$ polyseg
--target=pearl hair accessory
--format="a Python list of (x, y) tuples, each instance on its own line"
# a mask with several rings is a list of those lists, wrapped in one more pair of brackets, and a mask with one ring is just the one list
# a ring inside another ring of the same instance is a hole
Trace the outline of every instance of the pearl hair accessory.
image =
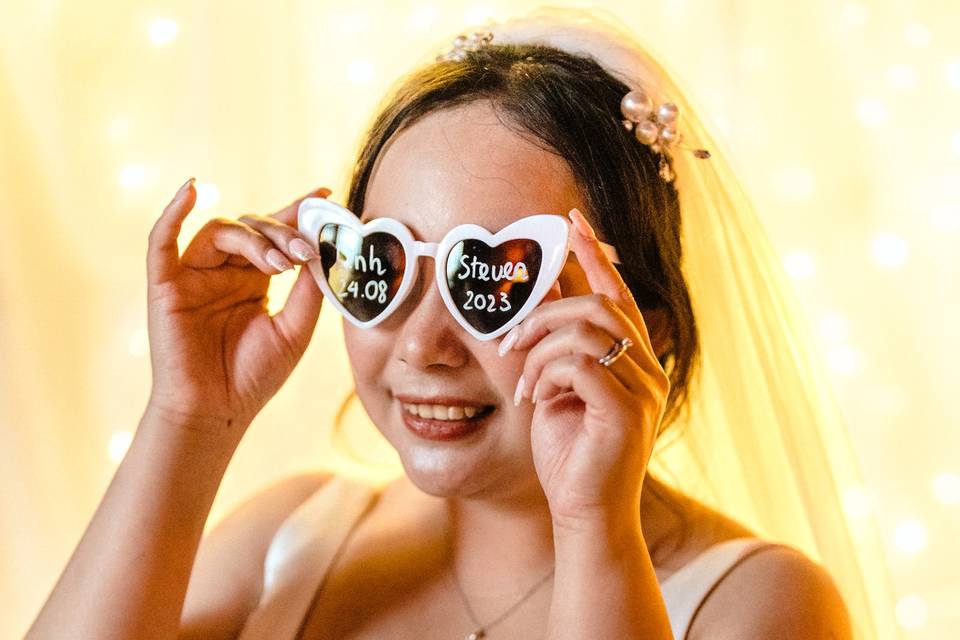
[[(620, 103), (621, 112), (625, 119), (621, 121), (626, 129), (633, 132), (638, 141), (649, 146), (659, 157), (658, 173), (665, 182), (672, 182), (676, 176), (669, 162), (668, 150), (672, 147), (687, 149), (678, 145), (683, 136), (677, 130), (677, 121), (679, 117), (679, 109), (674, 103), (665, 102), (656, 107), (651, 97), (641, 89), (634, 89), (625, 94)], [(453, 50), (436, 56), (436, 61), (461, 61), (465, 59), (468, 52), (475, 51), (489, 44), (493, 38), (493, 33), (488, 30), (476, 30), (471, 35), (461, 34), (453, 40)], [(691, 149), (696, 158), (708, 159), (711, 154), (705, 149)]]
[[(674, 103), (666, 102), (655, 108), (652, 98), (640, 88), (627, 93), (621, 100), (621, 111), (626, 119), (622, 121), (627, 131), (633, 131), (637, 140), (647, 145), (660, 156), (659, 175), (667, 182), (672, 182), (675, 176), (668, 160), (666, 152), (669, 147), (677, 145), (682, 139), (682, 134), (678, 133), (676, 126), (679, 115), (679, 109)], [(710, 153), (705, 149), (696, 149), (692, 152), (697, 158), (706, 159), (710, 157)]]

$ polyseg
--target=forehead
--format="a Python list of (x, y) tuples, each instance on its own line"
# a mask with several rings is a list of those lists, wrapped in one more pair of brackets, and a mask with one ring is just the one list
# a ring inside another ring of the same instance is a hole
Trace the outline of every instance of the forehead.
[(582, 207), (572, 172), (563, 158), (528, 141), (502, 123), (487, 101), (478, 101), (455, 108), (442, 110), (428, 115), (393, 137), (381, 153), (368, 184), (364, 210), (361, 217), (364, 221), (379, 217), (392, 217), (406, 224), (419, 239), (436, 242), (450, 229), (459, 224), (473, 223), (495, 231), (520, 218), (537, 213), (566, 214), (572, 206)]

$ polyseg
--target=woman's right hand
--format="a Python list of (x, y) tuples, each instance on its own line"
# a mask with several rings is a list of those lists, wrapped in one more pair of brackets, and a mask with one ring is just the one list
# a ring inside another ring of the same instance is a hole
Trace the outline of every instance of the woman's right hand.
[[(180, 257), (176, 241), (183, 221), (196, 203), (196, 191), (190, 178), (169, 203), (150, 231), (147, 260), (148, 284), (148, 328), (153, 379), (149, 407), (180, 420), (197, 420), (199, 424), (238, 424), (241, 432), (286, 380), (307, 348), (320, 312), (323, 297), (308, 268), (302, 267), (283, 309), (274, 316), (268, 315), (266, 295), (270, 277), (318, 256), (297, 230), (297, 211), (302, 197), (272, 216), (244, 215), (237, 219), (213, 218), (199, 231)], [(327, 197), (332, 191), (323, 187), (303, 197)]]

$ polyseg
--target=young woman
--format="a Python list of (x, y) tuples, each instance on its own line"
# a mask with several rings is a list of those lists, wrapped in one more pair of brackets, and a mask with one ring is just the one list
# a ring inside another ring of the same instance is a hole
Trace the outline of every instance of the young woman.
[[(405, 79), (367, 133), (345, 202), (334, 203), (330, 189), (318, 189), (273, 215), (212, 220), (178, 256), (177, 235), (197, 196), (190, 180), (177, 192), (151, 231), (148, 258), (152, 394), (132, 445), (63, 574), (30, 631), (29, 638), (291, 638), (806, 639), (873, 635), (852, 585), (857, 566), (816, 448), (796, 477), (811, 484), (788, 496), (771, 465), (763, 491), (774, 531), (799, 523), (837, 534), (826, 546), (831, 571), (791, 544), (778, 543), (652, 474), (653, 446), (699, 396), (693, 382), (701, 355), (711, 355), (702, 392), (714, 405), (693, 428), (738, 430), (745, 463), (786, 430), (816, 429), (815, 401), (801, 401), (806, 363), (792, 350), (780, 298), (762, 286), (776, 281), (775, 262), (744, 234), (747, 207), (681, 93), (643, 49), (615, 30), (576, 12), (539, 13), (491, 28)], [(345, 314), (344, 335), (358, 396), (373, 422), (398, 453), (406, 474), (380, 489), (322, 472), (289, 478), (255, 496), (199, 539), (224, 470), (249, 424), (287, 378), (307, 346), (323, 303)], [(269, 277), (303, 264), (284, 309), (271, 318), (264, 301)], [(771, 513), (803, 493), (800, 511)], [(791, 461), (769, 445), (769, 463)], [(831, 573), (842, 574), (848, 602)]]

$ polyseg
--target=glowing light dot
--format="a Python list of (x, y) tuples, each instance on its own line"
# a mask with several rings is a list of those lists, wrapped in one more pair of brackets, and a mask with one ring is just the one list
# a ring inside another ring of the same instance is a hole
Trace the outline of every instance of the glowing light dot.
[(933, 208), (930, 215), (930, 223), (936, 230), (946, 232), (960, 231), (960, 205), (951, 203), (939, 205)]
[(129, 121), (125, 118), (116, 118), (108, 124), (107, 133), (108, 137), (113, 140), (120, 140), (128, 137), (130, 130), (130, 126)]
[(146, 172), (143, 165), (133, 164), (125, 167), (119, 172), (118, 180), (121, 187), (125, 189), (133, 189), (141, 187), (145, 182)]
[(911, 555), (915, 555), (924, 549), (927, 544), (927, 531), (923, 523), (915, 519), (910, 519), (901, 522), (896, 528), (894, 534), (894, 541), (897, 548), (902, 552)]
[(873, 258), (875, 263), (880, 266), (893, 268), (901, 266), (907, 259), (909, 252), (908, 245), (904, 239), (894, 234), (881, 234), (875, 237), (872, 247)]
[(874, 512), (874, 502), (873, 497), (869, 491), (864, 487), (860, 486), (849, 489), (844, 493), (843, 498), (844, 509), (848, 517), (852, 519), (861, 519), (869, 517)]
[(857, 28), (864, 26), (867, 22), (869, 18), (869, 13), (867, 7), (858, 3), (845, 3), (841, 10), (841, 19), (848, 27)]
[(827, 354), (827, 366), (833, 371), (839, 374), (846, 375), (852, 375), (862, 370), (863, 366), (863, 357), (860, 350), (850, 345), (840, 345), (829, 350)]
[(877, 126), (883, 123), (887, 118), (887, 110), (885, 104), (878, 100), (869, 98), (864, 98), (857, 103), (856, 111), (859, 118), (863, 123), (869, 126)]
[(919, 23), (913, 23), (906, 26), (904, 32), (904, 36), (907, 42), (912, 46), (920, 48), (926, 47), (930, 45), (932, 38), (932, 34), (930, 30), (926, 25)]
[(157, 46), (164, 46), (175, 40), (179, 32), (179, 25), (173, 20), (169, 18), (158, 18), (151, 23), (149, 27), (149, 36), (152, 43)]
[(918, 596), (905, 596), (897, 601), (895, 608), (895, 613), (898, 623), (905, 629), (917, 629), (923, 626), (926, 621), (928, 608), (925, 600)]
[(220, 191), (216, 184), (212, 183), (195, 183), (197, 194), (197, 198), (195, 206), (195, 210), (200, 211), (208, 210), (220, 202)]
[(778, 171), (774, 180), (778, 183), (779, 190), (789, 199), (794, 200), (803, 200), (810, 197), (815, 190), (815, 178), (812, 172), (806, 167), (787, 167)]
[(960, 474), (945, 472), (939, 474), (933, 478), (932, 485), (933, 494), (936, 500), (945, 505), (960, 505)]
[(409, 16), (408, 23), (412, 29), (424, 29), (434, 24), (438, 18), (439, 12), (434, 6), (425, 6), (417, 9)]
[(111, 437), (108, 443), (108, 455), (111, 460), (115, 462), (120, 462), (123, 458), (128, 450), (133, 438), (132, 432), (125, 430), (121, 430), (114, 433)]
[(148, 333), (146, 328), (138, 328), (132, 332), (128, 340), (128, 351), (132, 357), (141, 357), (149, 353), (149, 346)]
[(842, 314), (838, 312), (830, 312), (821, 317), (820, 324), (820, 331), (822, 336), (829, 341), (836, 343), (844, 341), (848, 339), (850, 332), (850, 324), (848, 319)]
[(954, 88), (960, 89), (960, 59), (947, 64), (947, 82)]
[(917, 74), (914, 68), (905, 64), (897, 64), (890, 67), (887, 72), (887, 79), (889, 84), (894, 88), (904, 90), (913, 88), (917, 82)]
[(812, 277), (816, 271), (816, 267), (814, 259), (809, 253), (801, 251), (789, 253), (784, 260), (784, 265), (787, 272), (790, 276), (796, 279), (803, 279)]
[(368, 83), (372, 80), (374, 73), (374, 68), (372, 63), (366, 60), (358, 59), (354, 59), (348, 65), (347, 71), (348, 79), (355, 84), (364, 84)]

